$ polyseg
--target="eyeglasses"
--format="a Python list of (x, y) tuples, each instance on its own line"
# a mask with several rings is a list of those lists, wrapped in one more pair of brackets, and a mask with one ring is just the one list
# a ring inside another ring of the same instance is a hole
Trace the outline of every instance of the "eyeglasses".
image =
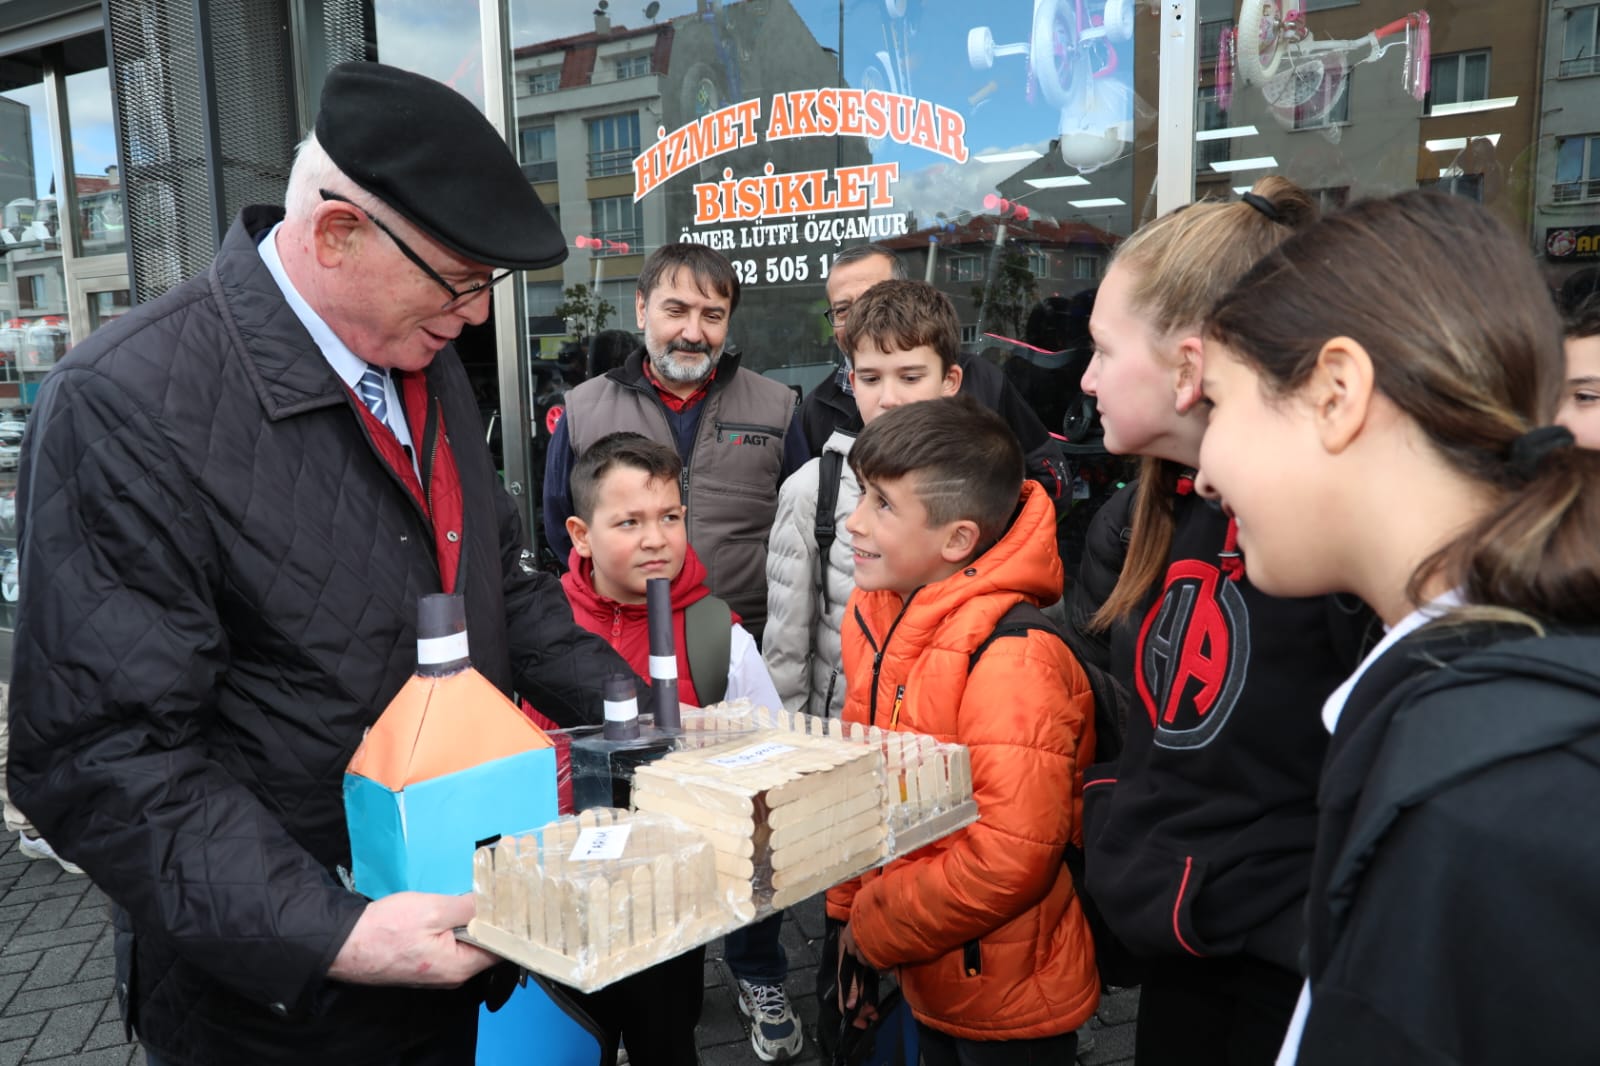
[(848, 317), (852, 304), (842, 304), (828, 308), (822, 312), (823, 317), (833, 326), (841, 326)]
[(360, 212), (392, 241), (402, 254), (420, 269), (424, 274), (448, 293), (450, 298), (441, 310), (449, 310), (458, 308), (512, 275), (515, 271), (507, 270), (498, 274), (491, 274), (487, 280), (473, 282), (458, 290), (447, 281), (391, 229), (359, 204), (345, 196), (323, 189), (318, 191), (323, 200), (347, 204)]

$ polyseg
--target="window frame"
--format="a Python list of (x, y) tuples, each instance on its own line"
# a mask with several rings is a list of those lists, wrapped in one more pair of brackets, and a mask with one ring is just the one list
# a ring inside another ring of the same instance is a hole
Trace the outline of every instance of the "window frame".
[[(1456, 63), (1455, 86), (1456, 94), (1453, 99), (1441, 102), (1446, 105), (1472, 102), (1490, 99), (1491, 95), (1490, 87), (1493, 73), (1491, 48), (1469, 49), (1435, 55), (1430, 59), (1429, 89), (1424, 102), (1424, 116), (1434, 115), (1434, 107), (1442, 103), (1436, 99), (1436, 88), (1439, 83), (1438, 74), (1440, 62), (1451, 60)], [(1480, 55), (1484, 58), (1484, 70), (1482, 96), (1468, 97), (1465, 89), (1467, 58)]]
[[(1600, 3), (1569, 8), (1564, 11), (1563, 38), (1556, 78), (1570, 78), (1600, 75)], [(1591, 20), (1588, 41), (1579, 47), (1579, 53), (1587, 47), (1588, 55), (1569, 56), (1569, 43), (1574, 17), (1581, 12), (1587, 12)]]
[[(588, 174), (590, 178), (627, 174), (631, 171), (632, 161), (642, 152), (641, 127), (638, 110), (626, 110), (585, 118), (585, 131), (588, 147)], [(632, 145), (623, 143), (623, 129), (631, 120)], [(606, 133), (609, 129), (613, 135), (610, 139), (612, 143), (608, 146)], [(597, 146), (597, 130), (600, 134)]]

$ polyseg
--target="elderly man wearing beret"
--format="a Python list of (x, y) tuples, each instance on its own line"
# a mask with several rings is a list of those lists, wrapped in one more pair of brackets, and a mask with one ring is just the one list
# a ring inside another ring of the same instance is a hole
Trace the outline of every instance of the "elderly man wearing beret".
[(560, 263), (566, 245), (500, 137), (467, 100), (432, 80), (375, 64), (346, 64), (329, 74), (315, 130), (296, 157), (285, 208), (247, 207), (232, 227), (209, 271), (100, 330), (66, 357), (43, 385), (27, 437), (17, 496), (23, 596), (16, 638), (9, 779), (13, 797), (64, 856), (81, 865), (117, 906), (117, 990), (127, 1024), (161, 1066), (469, 1064), (490, 957), (451, 936), (472, 914), (471, 898), (402, 893), (372, 903), (342, 885), (350, 854), (341, 798), (343, 771), (364, 733), (414, 669), (416, 602), (428, 592), (464, 595), (473, 664), (506, 693), (519, 692), (562, 725), (600, 720), (603, 676), (628, 669), (603, 642), (575, 626), (559, 585), (520, 566), (521, 526), (495, 475), (468, 380), (450, 342), (489, 313), (487, 289), (510, 271)]

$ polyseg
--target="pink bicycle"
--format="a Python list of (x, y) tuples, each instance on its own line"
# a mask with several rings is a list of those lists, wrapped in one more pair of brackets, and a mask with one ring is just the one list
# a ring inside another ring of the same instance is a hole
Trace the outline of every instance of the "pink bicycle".
[(1317, 40), (1308, 25), (1301, 0), (1242, 0), (1236, 29), (1224, 30), (1220, 38), (1217, 77), (1218, 103), (1226, 109), (1231, 103), (1235, 71), (1245, 84), (1259, 88), (1265, 101), (1285, 120), (1311, 124), (1329, 114), (1344, 95), (1351, 66), (1380, 61), (1391, 48), (1404, 45), (1401, 87), (1420, 102), (1428, 91), (1431, 51), (1428, 12), (1415, 11), (1354, 40)]

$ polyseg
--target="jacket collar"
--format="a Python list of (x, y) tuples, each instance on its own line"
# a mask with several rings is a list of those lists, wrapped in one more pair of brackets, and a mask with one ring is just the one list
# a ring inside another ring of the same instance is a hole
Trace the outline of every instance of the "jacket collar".
[[(647, 619), (647, 607), (642, 604), (623, 604), (599, 593), (595, 587), (592, 559), (581, 556), (574, 548), (569, 557), (569, 568), (561, 580), (574, 615), (585, 615), (607, 625), (614, 616), (642, 623)], [(691, 546), (686, 548), (685, 560), (678, 574), (671, 582), (671, 599), (674, 612), (681, 611), (710, 593), (704, 583), (708, 573)]]
[[(283, 207), (255, 205), (244, 208), (225, 236), (208, 276), (224, 326), (243, 355), (242, 363), (268, 419), (276, 421), (321, 408), (353, 402), (349, 392), (290, 307), (259, 253), (258, 240), (284, 217)], [(433, 381), (434, 366), (425, 373)]]

